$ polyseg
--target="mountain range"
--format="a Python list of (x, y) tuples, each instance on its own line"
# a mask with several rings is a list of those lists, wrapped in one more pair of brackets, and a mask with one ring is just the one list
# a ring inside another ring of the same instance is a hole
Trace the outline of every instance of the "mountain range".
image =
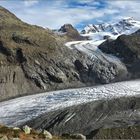
[[(125, 18), (115, 23), (105, 23), (97, 25), (91, 24), (85, 27), (80, 33), (70, 24), (65, 24), (57, 30), (52, 30), (35, 25), (31, 25), (22, 21), (9, 11), (1, 6), (0, 9), (0, 96), (1, 112), (0, 121), (8, 124), (22, 126), (23, 122), (32, 127), (38, 129), (47, 129), (54, 134), (62, 135), (64, 133), (82, 133), (88, 137), (86, 138), (105, 138), (106, 127), (108, 132), (115, 135), (108, 136), (108, 138), (114, 138), (123, 137), (122, 135), (114, 134), (114, 128), (119, 127), (126, 128), (126, 132), (129, 137), (128, 131), (130, 126), (135, 129), (135, 125), (140, 125), (139, 118), (139, 87), (138, 89), (139, 82), (124, 82), (116, 84), (109, 84), (116, 82), (140, 79), (140, 22), (136, 21), (132, 18)], [(95, 88), (71, 89), (72, 88), (87, 87), (89, 86), (98, 86)], [(61, 108), (56, 110), (51, 110), (55, 106), (59, 104)], [(96, 96), (98, 100), (95, 103), (95, 99), (91, 101), (91, 95), (93, 99)], [(119, 129), (123, 134), (125, 130)], [(134, 134), (139, 134), (134, 132), (133, 138), (136, 138)], [(47, 92), (42, 94), (38, 94), (36, 93)], [(64, 91), (54, 91), (62, 89)], [(50, 109), (50, 113), (46, 111)], [(26, 96), (18, 99), (21, 96)], [(49, 93), (46, 91), (53, 91)]]
[(85, 27), (81, 32), (84, 36), (92, 36), (92, 39), (97, 40), (109, 38), (115, 39), (119, 36), (123, 34), (124, 34), (128, 35), (133, 33), (137, 31), (139, 28), (140, 30), (140, 21), (137, 21), (135, 20), (131, 17), (128, 17), (124, 18), (120, 20), (118, 20), (114, 23), (115, 22), (107, 23), (102, 23), (95, 25), (97, 24), (90, 24), (86, 26)]

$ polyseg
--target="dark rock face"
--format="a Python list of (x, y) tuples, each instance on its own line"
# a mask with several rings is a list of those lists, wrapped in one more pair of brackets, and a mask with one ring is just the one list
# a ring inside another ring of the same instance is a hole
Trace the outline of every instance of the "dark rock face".
[(38, 88), (34, 86), (34, 85), (31, 81), (27, 81), (29, 80), (25, 78), (23, 71), (21, 67), (17, 65), (18, 66), (10, 66), (6, 65), (8, 66), (1, 66), (0, 69), (0, 93), (1, 97), (0, 100), (2, 100), (17, 96), (21, 96), (23, 94), (29, 93), (31, 92), (31, 88), (34, 93)]
[(130, 35), (122, 35), (118, 37), (115, 41), (111, 40), (108, 39), (108, 40), (99, 46), (99, 50), (100, 49), (104, 52), (110, 54), (112, 54), (120, 58), (125, 64), (128, 69), (131, 78), (139, 78), (140, 76), (140, 72), (139, 74), (140, 66), (139, 68), (140, 62), (140, 41), (139, 43), (140, 38), (139, 31), (137, 31), (137, 32)]
[(138, 54), (137, 56), (137, 51), (135, 51), (139, 48), (135, 47), (136, 44), (134, 40), (130, 36), (130, 38), (126, 35), (121, 35), (123, 36), (119, 36), (116, 41), (109, 41), (109, 40), (106, 42), (102, 44), (99, 47), (102, 51), (108, 53), (113, 54), (121, 58), (122, 58), (125, 63), (129, 63), (134, 62), (137, 58)]
[[(126, 128), (130, 126), (140, 125), (139, 115), (137, 113), (140, 109), (140, 98), (138, 97), (131, 97), (125, 98), (127, 97), (121, 97), (123, 98), (109, 100), (93, 101), (93, 102), (75, 106), (70, 107), (56, 111), (44, 114), (35, 119), (30, 122), (27, 122), (28, 125), (36, 129), (45, 129), (49, 130), (52, 134), (60, 134), (58, 135), (66, 134), (81, 133), (85, 135), (90, 139), (97, 136), (97, 138), (103, 138), (101, 137), (106, 136), (108, 135), (101, 132), (101, 131), (105, 131), (102, 129), (107, 128), (112, 129), (117, 127), (121, 127)], [(118, 138), (118, 135), (113, 135), (115, 136), (111, 138)], [(100, 132), (98, 135), (99, 130)]]
[(104, 64), (100, 61), (98, 62), (97, 63), (92, 65), (91, 70), (89, 74), (90, 76), (94, 76), (96, 81), (96, 82), (105, 84), (108, 83), (109, 83), (115, 79), (115, 77), (119, 76), (118, 75), (118, 71), (116, 67), (116, 65), (112, 64), (105, 64), (104, 62)]
[(106, 40), (111, 38), (110, 37), (109, 35), (108, 35), (106, 35), (102, 38)]
[(137, 31), (133, 34), (137, 35), (135, 34), (140, 35), (140, 30)]
[(19, 63), (22, 63), (27, 61), (23, 53), (21, 48), (20, 48), (16, 50), (16, 58)]
[(0, 52), (5, 55), (8, 56), (10, 56), (12, 53), (10, 49), (5, 47), (4, 46), (2, 41), (0, 41)]

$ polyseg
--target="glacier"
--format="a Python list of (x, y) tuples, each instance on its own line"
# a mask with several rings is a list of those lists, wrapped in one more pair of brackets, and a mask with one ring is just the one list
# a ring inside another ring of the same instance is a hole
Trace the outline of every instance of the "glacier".
[[(125, 35), (129, 35), (135, 32), (140, 29), (140, 21), (137, 21), (135, 20), (131, 17), (126, 17), (114, 23), (102, 23), (97, 25), (91, 24), (87, 25), (83, 30), (82, 29), (81, 36), (87, 37), (90, 39), (86, 41), (74, 41), (66, 43), (65, 45), (72, 49), (71, 45), (72, 47), (75, 44), (79, 44), (86, 45), (91, 44), (89, 45), (93, 46), (97, 47), (98, 46), (105, 41), (106, 41), (107, 38), (112, 39), (114, 40), (118, 38), (118, 36), (125, 34)], [(84, 34), (83, 32), (84, 30)], [(78, 48), (77, 46), (76, 48)]]
[(121, 82), (110, 84), (92, 87), (88, 87), (76, 89), (72, 89), (56, 91), (49, 92), (33, 95), (18, 98), (2, 102), (0, 102), (0, 123), (3, 124), (11, 126), (18, 126), (23, 124), (28, 121), (33, 119), (42, 114), (52, 111), (64, 108), (71, 106), (80, 104), (93, 101), (104, 99), (109, 100), (115, 98), (122, 97), (135, 96), (139, 96), (140, 94), (140, 80), (134, 80), (136, 81), (131, 81)]
[(128, 18), (123, 18), (123, 19), (114, 23), (105, 23), (97, 25), (91, 24), (90, 24), (86, 26), (81, 34), (83, 36), (85, 36), (89, 38), (89, 40), (75, 41), (68, 42), (64, 45), (66, 46), (70, 49), (76, 50), (81, 52), (87, 55), (91, 61), (95, 62), (98, 61), (104, 62), (109, 64), (112, 63), (116, 65), (118, 69), (122, 70), (123, 71), (127, 71), (127, 69), (126, 67), (120, 59), (113, 55), (104, 53), (97, 47), (108, 39), (108, 38), (111, 39), (115, 40), (119, 36), (123, 34), (128, 35), (133, 33), (139, 29), (140, 29), (140, 21), (137, 21), (130, 17), (126, 17)]

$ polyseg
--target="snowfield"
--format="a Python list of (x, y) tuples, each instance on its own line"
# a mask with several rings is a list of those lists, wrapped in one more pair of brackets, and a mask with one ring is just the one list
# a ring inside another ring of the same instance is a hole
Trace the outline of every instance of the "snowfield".
[(44, 113), (66, 107), (79, 104), (97, 100), (104, 99), (109, 99), (121, 97), (126, 96), (135, 96), (140, 95), (140, 79), (136, 81), (121, 82), (117, 83), (111, 84), (93, 87), (82, 88), (78, 89), (73, 89), (57, 91), (52, 92), (48, 92), (40, 94), (22, 97), (0, 103), (0, 124), (3, 124), (13, 126), (21, 125), (21, 124), (34, 118)]

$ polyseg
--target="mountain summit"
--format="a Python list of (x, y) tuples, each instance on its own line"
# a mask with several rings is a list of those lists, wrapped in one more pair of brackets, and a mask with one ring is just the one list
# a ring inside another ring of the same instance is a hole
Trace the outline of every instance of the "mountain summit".
[(85, 37), (81, 36), (77, 30), (78, 29), (76, 29), (70, 24), (65, 24), (62, 26), (61, 27), (58, 31), (58, 32), (66, 35), (67, 37), (67, 39), (68, 37), (70, 41), (70, 39), (73, 40), (82, 40), (87, 39)]

